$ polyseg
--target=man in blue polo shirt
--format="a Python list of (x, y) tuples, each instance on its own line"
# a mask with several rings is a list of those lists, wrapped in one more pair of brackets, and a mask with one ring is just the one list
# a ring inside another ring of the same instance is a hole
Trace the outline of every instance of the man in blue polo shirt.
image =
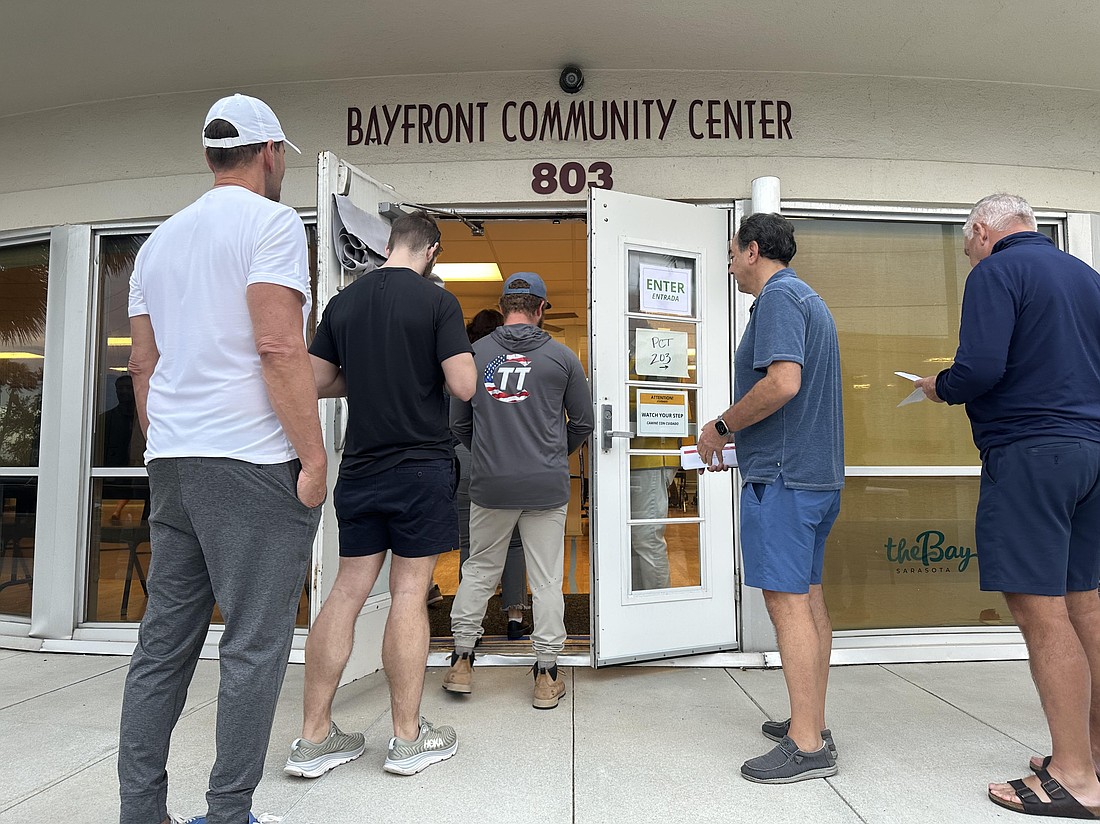
[(963, 296), (959, 346), (953, 367), (916, 382), (931, 400), (965, 405), (983, 464), (976, 523), (981, 589), (1002, 592), (1027, 645), (1033, 676), (1050, 729), (1054, 755), (1031, 761), (1032, 777), (989, 786), (989, 798), (1000, 806), (1033, 815), (1100, 818), (1100, 636), (1100, 450), (1100, 275), (1080, 260), (1057, 249), (1048, 237), (1037, 232), (1032, 207), (1017, 195), (995, 194), (978, 201), (964, 226), (964, 251), (973, 266)]
[(779, 744), (767, 753), (744, 763), (742, 777), (760, 783), (786, 783), (834, 775), (837, 771), (832, 735), (825, 725), (825, 703), (833, 632), (821, 588), (824, 544), (840, 509), (840, 493), (844, 480), (843, 435), (839, 348), (834, 320), (821, 297), (788, 267), (796, 252), (793, 224), (777, 214), (755, 214), (744, 220), (730, 245), (730, 270), (740, 291), (755, 296), (748, 325), (735, 354), (735, 404), (717, 418), (700, 426), (698, 454), (707, 465), (735, 435), (741, 476), (741, 537), (746, 585), (760, 588), (776, 631), (791, 708), (790, 720), (764, 723), (762, 733)]

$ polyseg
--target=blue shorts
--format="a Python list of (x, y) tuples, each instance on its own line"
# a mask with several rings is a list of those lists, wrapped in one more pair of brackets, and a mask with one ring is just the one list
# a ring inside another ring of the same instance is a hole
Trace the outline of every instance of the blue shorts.
[(747, 483), (743, 485), (741, 495), (741, 538), (745, 585), (765, 590), (794, 593), (809, 593), (809, 586), (821, 584), (825, 543), (840, 510), (840, 490), (819, 491), (787, 488), (780, 477), (773, 483)]
[(981, 590), (1055, 596), (1071, 592), (1096, 590), (1100, 581), (1100, 443), (1082, 439), (1046, 436), (1029, 438), (987, 450), (983, 463), (976, 520), (976, 534)]
[(378, 554), (389, 549), (396, 555), (410, 558), (430, 556), (449, 551), (458, 546), (458, 520), (455, 496), (456, 476), (454, 461), (446, 459), (410, 460), (376, 474), (360, 478), (341, 478), (337, 484), (333, 498), (339, 526), (340, 555), (357, 557)]

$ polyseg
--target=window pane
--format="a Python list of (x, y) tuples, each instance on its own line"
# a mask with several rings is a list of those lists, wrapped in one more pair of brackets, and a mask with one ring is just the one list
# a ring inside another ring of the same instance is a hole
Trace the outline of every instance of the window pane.
[(146, 577), (150, 563), (149, 497), (148, 478), (126, 478), (94, 479), (92, 494), (92, 517), (89, 546), (88, 593), (87, 618), (91, 621), (139, 621), (144, 613), (146, 602)]
[[(93, 427), (92, 466), (143, 468), (145, 443), (136, 415), (131, 377), (126, 370), (131, 346), (128, 311), (129, 280), (137, 255), (148, 234), (131, 235), (104, 235), (99, 238), (99, 307), (97, 333), (96, 417)], [(101, 622), (139, 621), (144, 613), (146, 601), (144, 578), (149, 566), (148, 481), (146, 477), (93, 478), (92, 487), (86, 620)], [(316, 294), (316, 227), (306, 226), (314, 307)], [(298, 626), (309, 625), (308, 581), (301, 596), (297, 619)], [(307, 337), (312, 337), (316, 319), (315, 311), (307, 322)], [(215, 606), (211, 622), (221, 622), (220, 614)]]
[(960, 478), (848, 478), (842, 494), (841, 514), (828, 539), (823, 577), (824, 592), (835, 629), (990, 626), (1013, 624), (1000, 593), (980, 591), (974, 521), (980, 480), (977, 476)]
[(835, 317), (840, 342), (845, 415), (846, 461), (847, 465), (975, 465), (979, 462), (964, 409), (923, 402), (897, 408), (897, 404), (912, 392), (912, 383), (893, 374), (896, 369), (924, 376), (937, 373), (952, 362), (957, 346), (963, 288), (970, 266), (962, 252), (962, 226), (958, 224), (814, 219), (796, 221), (798, 252), (793, 264), (797, 272), (822, 295)]
[[(150, 560), (149, 487), (147, 477), (131, 478), (97, 478), (93, 480), (89, 552), (87, 620), (99, 622), (140, 621), (145, 611), (147, 599), (146, 581)], [(307, 580), (300, 598), (297, 616), (297, 626), (308, 626), (309, 608)], [(223, 620), (216, 606), (210, 619), (213, 624)]]
[(696, 384), (697, 324), (660, 318), (645, 318), (629, 317), (626, 345), (629, 356), (629, 379), (634, 381)]
[(132, 380), (126, 369), (130, 352), (130, 331), (128, 313), (129, 278), (132, 273), (136, 256), (147, 235), (105, 236), (100, 239), (100, 263), (99, 321), (97, 329), (98, 370), (95, 423), (93, 437), (93, 467), (142, 467), (145, 442), (137, 421)]
[(37, 479), (28, 477), (0, 477), (0, 614), (30, 617), (31, 608), (31, 587), (33, 575), (33, 565), (37, 494)]
[[(640, 524), (630, 526), (631, 556), (631, 591), (701, 586), (699, 523), (682, 523), (666, 520), (660, 523)], [(669, 515), (697, 516), (697, 472), (686, 473), (669, 468), (630, 469), (631, 519), (659, 518)]]
[(40, 427), (49, 244), (45, 242), (0, 248), (0, 466), (30, 467), (38, 465), (39, 455)]
[(629, 249), (627, 265), (628, 287), (628, 312), (638, 313), (695, 317), (696, 295), (695, 259), (687, 256), (664, 254)]

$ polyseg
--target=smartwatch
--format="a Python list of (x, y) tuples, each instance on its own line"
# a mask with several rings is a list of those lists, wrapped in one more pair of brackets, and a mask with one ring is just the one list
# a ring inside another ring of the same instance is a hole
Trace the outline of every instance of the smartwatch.
[(715, 421), (714, 426), (719, 435), (723, 437), (728, 437), (730, 430), (721, 417), (718, 417)]

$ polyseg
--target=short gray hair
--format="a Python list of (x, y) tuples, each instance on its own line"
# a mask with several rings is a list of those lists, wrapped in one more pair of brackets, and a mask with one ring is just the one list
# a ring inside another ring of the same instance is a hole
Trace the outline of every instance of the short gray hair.
[(1004, 230), (1018, 223), (1024, 223), (1032, 232), (1038, 228), (1032, 207), (1021, 197), (1003, 192), (983, 197), (973, 208), (963, 227), (964, 237), (969, 240), (973, 237), (975, 223), (980, 222), (995, 231)]

